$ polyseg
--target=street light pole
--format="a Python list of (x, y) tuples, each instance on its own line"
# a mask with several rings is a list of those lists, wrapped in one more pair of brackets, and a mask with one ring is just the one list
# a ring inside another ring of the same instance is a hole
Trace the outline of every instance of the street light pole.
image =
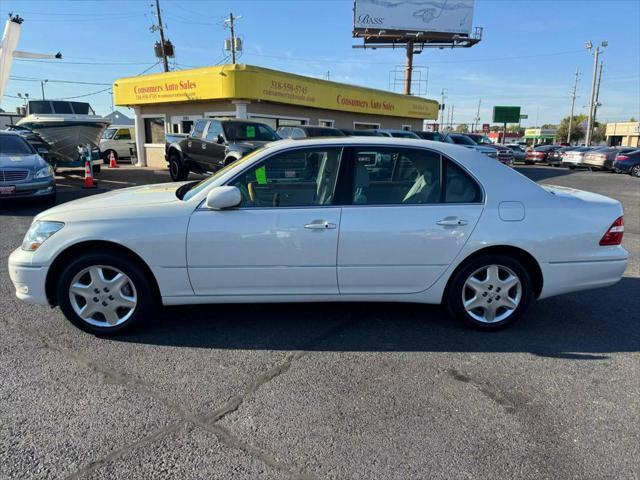
[(48, 79), (45, 79), (40, 81), (41, 85), (42, 95), (42, 100), (45, 100), (45, 95), (44, 84), (48, 82)]

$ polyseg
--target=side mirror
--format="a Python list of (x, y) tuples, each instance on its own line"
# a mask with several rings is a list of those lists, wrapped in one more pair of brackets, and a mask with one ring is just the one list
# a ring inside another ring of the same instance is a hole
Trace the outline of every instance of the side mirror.
[(224, 139), (222, 135), (220, 134), (218, 134), (217, 138), (217, 142), (218, 144), (222, 144), (224, 143)]
[(207, 208), (215, 210), (222, 210), (236, 207), (241, 203), (242, 199), (241, 192), (237, 187), (231, 186), (221, 186), (217, 187), (214, 187), (208, 194), (206, 198), (205, 204)]

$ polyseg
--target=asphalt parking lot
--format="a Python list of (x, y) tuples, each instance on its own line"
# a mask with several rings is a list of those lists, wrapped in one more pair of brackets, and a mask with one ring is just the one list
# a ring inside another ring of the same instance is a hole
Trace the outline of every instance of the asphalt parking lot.
[[(7, 257), (20, 242), (35, 213), (44, 208), (38, 205), (0, 204), (0, 478), (254, 479), (291, 478), (314, 479), (609, 478), (640, 478), (640, 181), (628, 176), (544, 167), (520, 167), (520, 171), (536, 181), (595, 191), (621, 200), (625, 207), (625, 246), (632, 256), (624, 280), (612, 287), (537, 301), (523, 321), (499, 333), (473, 332), (447, 320), (439, 307), (389, 304), (271, 305), (174, 307), (159, 311), (152, 327), (118, 338), (102, 339), (80, 332), (65, 321), (59, 310), (23, 304), (16, 299), (7, 273)], [(125, 167), (115, 171), (103, 170), (99, 177), (101, 190), (169, 180), (168, 173)], [(79, 189), (80, 176), (59, 177), (59, 202), (96, 192)]]

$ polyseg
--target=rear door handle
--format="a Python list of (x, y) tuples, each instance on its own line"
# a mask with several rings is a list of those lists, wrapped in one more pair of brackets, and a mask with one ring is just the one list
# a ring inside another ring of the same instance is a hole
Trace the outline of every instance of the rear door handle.
[(461, 226), (469, 224), (466, 220), (460, 219), (456, 217), (444, 217), (446, 218), (440, 220), (436, 222), (437, 225), (444, 226)]
[(334, 229), (336, 228), (336, 224), (328, 222), (325, 220), (316, 220), (304, 226), (305, 229), (320, 230)]

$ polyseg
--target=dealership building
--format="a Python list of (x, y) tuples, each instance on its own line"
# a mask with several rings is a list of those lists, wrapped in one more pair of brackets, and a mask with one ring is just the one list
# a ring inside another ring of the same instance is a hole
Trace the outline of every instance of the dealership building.
[(423, 121), (437, 119), (439, 104), (433, 100), (297, 75), (249, 65), (235, 64), (177, 71), (118, 79), (113, 84), (114, 104), (131, 107), (135, 112), (136, 144), (139, 164), (160, 167), (167, 166), (164, 157), (165, 133), (189, 133), (195, 119), (206, 117), (251, 119), (265, 123), (275, 129), (281, 126), (300, 125), (320, 125), (351, 129), (387, 128), (413, 130), (422, 130)]

